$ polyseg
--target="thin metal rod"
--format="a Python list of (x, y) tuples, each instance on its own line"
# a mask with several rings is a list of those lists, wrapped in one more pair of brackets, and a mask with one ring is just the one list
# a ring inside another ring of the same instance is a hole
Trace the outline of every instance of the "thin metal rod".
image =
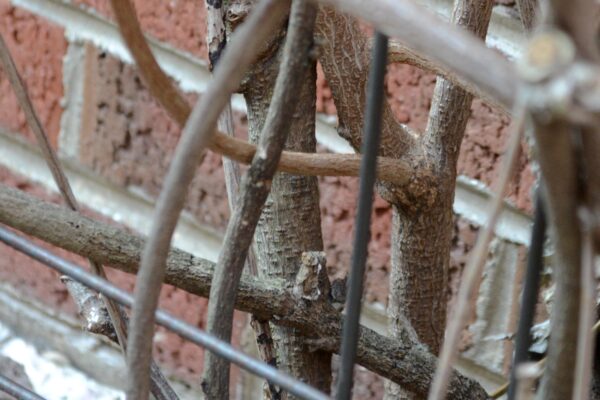
[(367, 99), (362, 147), (361, 151), (363, 155), (361, 163), (358, 208), (356, 219), (351, 269), (349, 279), (349, 288), (346, 306), (346, 316), (343, 327), (342, 351), (340, 368), (337, 386), (337, 399), (344, 400), (350, 399), (352, 393), (354, 364), (356, 356), (358, 338), (364, 274), (370, 236), (370, 228), (376, 170), (376, 161), (380, 140), (382, 107), (384, 95), (384, 80), (386, 71), (388, 40), (386, 35), (376, 32), (373, 51), (373, 60), (370, 73), (367, 91)]
[(543, 266), (543, 250), (546, 227), (546, 220), (543, 203), (540, 189), (536, 199), (534, 220), (531, 239), (531, 243), (528, 256), (527, 267), (520, 308), (520, 314), (516, 338), (514, 357), (510, 377), (510, 382), (508, 394), (508, 400), (514, 400), (517, 393), (517, 381), (516, 372), (519, 365), (529, 360), (529, 348), (531, 344), (531, 328), (533, 323), (538, 296), (541, 274)]
[(44, 398), (38, 395), (29, 389), (6, 377), (0, 374), (0, 391), (8, 394), (18, 400), (45, 400)]
[[(309, 386), (274, 368), (247, 355), (228, 344), (197, 328), (178, 319), (165, 311), (157, 310), (155, 316), (157, 324), (167, 328), (184, 338), (205, 348), (246, 370), (269, 381), (281, 387), (299, 398), (313, 400), (321, 400), (330, 399), (327, 395)], [(113, 285), (106, 280), (91, 274), (80, 267), (38, 246), (5, 228), (0, 226), (0, 241), (53, 269), (108, 297), (125, 306), (131, 307), (134, 301), (131, 294)]]

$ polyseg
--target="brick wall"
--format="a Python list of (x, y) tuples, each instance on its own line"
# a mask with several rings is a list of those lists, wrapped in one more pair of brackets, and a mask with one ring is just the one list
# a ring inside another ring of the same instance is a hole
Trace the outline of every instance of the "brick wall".
[[(0, 0), (0, 31), (6, 39), (53, 143), (75, 172), (80, 171), (81, 191), (74, 190), (91, 214), (141, 232), (148, 231), (151, 204), (159, 192), (181, 131), (149, 94), (117, 38), (108, 1), (76, 0), (71, 4), (56, 0)], [(511, 187), (510, 203), (503, 212), (504, 227), (500, 229), (491, 252), (479, 299), (463, 341), (465, 365), (478, 364), (497, 378), (506, 371), (510, 343), (473, 344), (476, 339), (512, 331), (515, 322), (512, 313), (515, 307), (531, 209), (530, 191), (534, 180), (526, 150), (520, 160), (518, 176)], [(457, 190), (455, 228), (449, 286), (454, 294), (490, 197), (486, 188), (494, 185), (503, 157), (509, 118), (476, 99), (459, 160), (460, 181)], [(190, 100), (197, 99), (205, 82), (204, 4), (194, 1), (135, 0), (142, 26), (154, 39), (154, 49), (165, 55), (164, 67), (185, 90)], [(211, 153), (197, 171), (185, 208), (190, 217), (185, 229), (195, 235), (193, 240), (175, 239), (175, 244), (213, 260), (229, 216), (220, 157)], [(353, 178), (320, 178), (322, 225), (330, 275), (337, 278), (344, 275), (349, 264), (358, 182)], [(387, 95), (397, 119), (416, 129), (424, 129), (436, 77), (409, 66), (394, 64), (388, 68)], [(74, 315), (74, 307), (53, 273), (0, 246), (0, 277), (26, 295), (32, 295), (64, 313)], [(390, 206), (378, 197), (375, 202), (365, 298), (372, 306), (374, 315), (379, 315), (387, 300), (391, 214)], [(154, 350), (159, 361), (184, 380), (198, 384), (203, 351), (161, 331)], [(20, 163), (17, 157), (0, 159), (0, 181), (54, 202), (58, 200), (47, 177), (39, 171), (45, 167)], [(5, 132), (0, 137), (8, 152), (19, 137), (34, 144), (6, 78), (0, 73), (0, 125)], [(202, 328), (206, 301), (166, 286), (161, 297), (161, 306)], [(317, 110), (325, 116), (336, 113), (327, 83), (319, 76)], [(361, 370), (361, 398), (378, 397), (382, 389), (381, 381)], [(320, 151), (339, 151), (344, 145), (326, 138), (333, 128), (325, 123), (319, 125)], [(496, 25), (491, 34), (512, 28), (511, 9), (501, 6), (495, 10)], [(236, 131), (245, 137), (245, 111), (239, 99), (234, 100)], [(132, 277), (113, 271), (109, 276), (122, 287), (132, 289)], [(239, 342), (246, 316), (236, 316), (236, 338)], [(96, 201), (103, 196), (112, 200), (113, 207)], [(504, 303), (485, 301), (493, 296), (503, 296)], [(200, 239), (205, 245), (195, 246)]]

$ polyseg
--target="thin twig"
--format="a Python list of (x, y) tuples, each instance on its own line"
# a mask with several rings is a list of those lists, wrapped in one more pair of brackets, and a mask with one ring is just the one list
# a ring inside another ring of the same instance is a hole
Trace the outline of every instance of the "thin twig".
[[(226, 45), (226, 32), (224, 24), (224, 12), (222, 3), (206, 2), (207, 18), (207, 43), (209, 50), (210, 69), (213, 70), (220, 57), (221, 53)], [(269, 321), (265, 321), (252, 314), (249, 321), (254, 334), (260, 357), (264, 362), (277, 368), (277, 359)], [(233, 213), (239, 197), (239, 187), (241, 179), (241, 171), (238, 163), (223, 156), (223, 168), (230, 212)], [(233, 138), (234, 136), (233, 112), (230, 100), (218, 119), (218, 130)], [(250, 245), (246, 262), (246, 268), (252, 276), (258, 276), (258, 271), (254, 249)], [(273, 383), (267, 381), (267, 387), (271, 400), (277, 400), (281, 398), (280, 389)]]
[[(0, 34), (0, 59), (3, 69), (6, 73), (20, 105), (25, 114), (28, 125), (34, 134), (61, 195), (69, 208), (75, 211), (79, 211), (79, 206), (73, 193), (68, 179), (41, 123), (30, 100), (26, 87), (21, 78), (7, 46), (2, 36)], [(106, 298), (102, 298), (123, 353), (126, 354), (127, 332), (127, 325), (122, 311), (115, 302)], [(175, 393), (156, 365), (153, 362), (152, 391), (158, 400), (178, 399)], [(89, 261), (92, 271), (99, 276), (106, 279), (106, 274), (102, 265), (90, 260)], [(86, 298), (95, 295), (89, 289), (82, 287), (77, 291), (71, 291), (72, 294), (79, 294)], [(84, 300), (75, 298), (76, 302), (80, 302)]]
[[(312, 44), (312, 37), (317, 8), (306, 0), (294, 0), (292, 6), (284, 52), (268, 115), (259, 140), (258, 150), (247, 174), (243, 179), (240, 198), (226, 230), (223, 247), (218, 260), (209, 298), (207, 330), (218, 338), (227, 341), (231, 339), (232, 324), (235, 296), (248, 250), (263, 207), (269, 193), (272, 179), (289, 131), (289, 121), (294, 114), (293, 100), (300, 88), (308, 67), (307, 61)], [(229, 395), (229, 362), (212, 354), (207, 354), (205, 358), (205, 372), (202, 386), (207, 399), (226, 399)]]
[[(131, 274), (137, 274), (145, 239), (117, 227), (82, 216), (63, 207), (44, 202), (18, 190), (0, 184), (0, 222), (59, 247)], [(324, 350), (338, 353), (341, 334), (341, 315), (333, 308), (315, 308), (314, 304), (299, 302), (295, 296), (285, 289), (284, 281), (276, 279), (261, 280), (243, 274), (236, 297), (236, 308), (240, 310), (297, 330), (311, 338), (325, 338), (320, 344)], [(401, 341), (383, 336), (361, 326), (357, 357), (357, 363), (421, 396), (426, 396), (435, 370), (436, 358), (424, 347), (407, 340)], [(172, 249), (167, 260), (165, 282), (197, 296), (208, 297), (215, 264), (177, 249)], [(486, 399), (487, 395), (476, 381), (466, 378), (455, 371), (450, 382), (449, 399)]]
[(516, 383), (517, 387), (515, 400), (533, 400), (535, 396), (535, 384), (542, 371), (542, 368), (539, 363), (527, 362), (529, 363), (522, 363), (515, 367), (517, 368), (516, 375)]
[(485, 262), (488, 252), (488, 246), (493, 236), (496, 224), (501, 213), (504, 194), (513, 175), (514, 167), (519, 156), (524, 120), (524, 111), (517, 108), (509, 143), (507, 149), (506, 158), (504, 162), (492, 203), (489, 210), (485, 228), (480, 233), (468, 264), (465, 268), (457, 297), (457, 302), (450, 318), (445, 340), (443, 344), (437, 370), (429, 395), (429, 400), (437, 400), (444, 399), (452, 364), (456, 356), (461, 332), (465, 324), (470, 308), (470, 300)]
[[(237, 89), (247, 67), (261, 49), (274, 28), (281, 23), (288, 5), (288, 1), (263, 0), (245, 22), (239, 27), (222, 56), (222, 61), (205, 93), (197, 103), (187, 121), (159, 197), (148, 242), (145, 248), (135, 290), (136, 305), (132, 313), (130, 344), (127, 357), (130, 375), (127, 393), (130, 399), (145, 399), (148, 394), (148, 373), (152, 344), (153, 330), (147, 327), (153, 326), (154, 314), (158, 301), (158, 296), (164, 275), (165, 265), (172, 235), (201, 155), (214, 132), (218, 118), (232, 93)], [(163, 74), (151, 53), (136, 18), (126, 19), (136, 14), (128, 0), (112, 0), (112, 4), (125, 40), (139, 66), (149, 66), (156, 73), (142, 76), (152, 92), (165, 88), (155, 86), (161, 81), (155, 81), (154, 76)]]
[[(491, 393), (490, 392), (490, 397), (495, 399), (500, 397), (506, 393), (508, 389), (509, 385), (508, 381), (502, 385), (500, 386)], [(600, 320), (593, 325), (592, 329), (591, 329), (594, 335), (598, 335), (600, 331)], [(540, 360), (537, 363), (540, 368), (544, 368), (546, 361), (546, 357), (545, 357)]]
[(544, 262), (543, 257), (544, 243), (546, 235), (546, 215), (542, 198), (543, 189), (539, 189), (536, 196), (534, 218), (529, 249), (527, 259), (527, 265), (524, 279), (520, 304), (519, 318), (516, 336), (514, 340), (514, 348), (512, 366), (509, 379), (510, 387), (508, 396), (508, 400), (513, 400), (516, 393), (517, 386), (516, 381), (516, 372), (518, 365), (529, 360), (529, 350), (531, 343), (531, 329), (534, 320), (536, 308), (538, 301), (539, 289)]
[(424, 57), (398, 40), (390, 40), (389, 45), (389, 50), (388, 61), (391, 63), (402, 63), (410, 65), (438, 75), (458, 86), (459, 86), (476, 97), (481, 99), (489, 105), (505, 113), (510, 111), (505, 104), (492, 97), (468, 80), (465, 80), (454, 72), (449, 70), (438, 63), (432, 61), (431, 59)]
[(586, 223), (584, 217), (588, 222), (591, 218), (587, 215), (582, 217), (582, 225), (584, 225), (584, 231), (582, 237), (582, 253), (581, 260), (582, 264), (581, 279), (581, 285), (579, 327), (577, 343), (577, 360), (575, 368), (575, 378), (573, 400), (586, 400), (590, 398), (590, 386), (592, 377), (595, 334), (592, 328), (596, 317), (596, 280), (594, 274), (594, 248), (592, 238), (591, 227), (585, 227)]
[[(165, 73), (161, 70), (147, 45), (143, 45), (145, 39), (137, 21), (135, 13), (128, 0), (112, 0), (114, 11), (121, 31), (128, 46), (134, 55), (139, 70), (152, 95), (182, 127), (186, 122), (191, 112), (190, 106)], [(360, 165), (360, 156), (351, 154), (318, 154), (284, 151), (278, 165), (280, 171), (300, 175), (323, 176), (358, 176)], [(231, 137), (216, 131), (208, 146), (211, 150), (228, 158), (248, 165), (255, 155), (256, 147), (246, 141)], [(413, 174), (414, 166), (404, 161), (391, 158), (379, 157), (377, 169), (378, 179), (398, 184), (406, 184)]]
[(513, 109), (516, 90), (519, 83), (515, 78), (514, 68), (506, 59), (493, 50), (486, 47), (484, 43), (473, 35), (450, 24), (410, 0), (374, 0), (367, 2), (360, 0), (319, 0), (320, 3), (332, 5), (369, 23), (376, 29), (392, 37), (396, 37), (423, 57), (430, 60), (455, 74), (476, 87), (487, 97), (495, 99), (507, 109)]

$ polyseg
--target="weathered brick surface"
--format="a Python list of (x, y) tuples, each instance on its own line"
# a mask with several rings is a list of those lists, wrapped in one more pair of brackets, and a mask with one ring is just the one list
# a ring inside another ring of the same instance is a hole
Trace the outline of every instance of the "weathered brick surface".
[[(62, 59), (66, 50), (66, 43), (62, 28), (55, 26), (36, 16), (20, 9), (11, 6), (8, 0), (0, 0), (0, 31), (12, 54), (18, 69), (27, 87), (34, 106), (54, 145), (56, 145), (62, 111), (60, 103), (63, 94), (62, 79)], [(32, 135), (28, 129), (25, 117), (18, 104), (9, 82), (4, 73), (0, 71), (0, 124), (11, 130), (24, 133), (31, 139)]]
[[(207, 59), (207, 51), (205, 41), (206, 24), (205, 17), (205, 5), (203, 1), (177, 0), (173, 1), (153, 0), (134, 0), (133, 3), (136, 9), (137, 15), (143, 30), (157, 39), (171, 44), (198, 57)], [(104, 16), (113, 19), (113, 12), (108, 0), (74, 0), (73, 3), (86, 8), (90, 8)]]
[[(172, 155), (180, 135), (180, 128), (154, 100), (145, 88), (134, 67), (126, 64), (105, 53), (90, 49), (92, 60), (86, 77), (88, 85), (86, 92), (85, 105), (86, 113), (80, 140), (81, 158), (82, 162), (120, 186), (131, 186), (141, 188), (151, 196), (157, 196), (162, 186), (164, 176), (171, 161)], [(187, 207), (202, 223), (223, 230), (229, 216), (220, 156), (209, 152), (197, 171), (188, 196)]]

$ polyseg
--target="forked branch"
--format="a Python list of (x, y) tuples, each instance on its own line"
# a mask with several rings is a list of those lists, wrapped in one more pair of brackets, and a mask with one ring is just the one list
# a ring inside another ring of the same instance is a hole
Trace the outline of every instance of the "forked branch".
[[(47, 203), (12, 188), (0, 184), (0, 222), (59, 247), (131, 274), (137, 274), (144, 242), (142, 238), (110, 225), (84, 217), (63, 207)], [(283, 288), (283, 280), (261, 280), (248, 276), (242, 276), (236, 298), (236, 308), (296, 329), (313, 339), (324, 339), (316, 342), (328, 351), (338, 352), (342, 322), (340, 314), (332, 307), (315, 309), (305, 305)], [(421, 396), (425, 396), (431, 383), (437, 360), (422, 346), (409, 341), (399, 341), (380, 335), (369, 329), (362, 327), (360, 334), (357, 356), (357, 362), (366, 368), (405, 387)], [(193, 294), (204, 297), (209, 295), (215, 264), (177, 249), (171, 249), (168, 255), (165, 282)], [(488, 399), (487, 395), (478, 383), (454, 371), (451, 375), (448, 398), (457, 400)]]

